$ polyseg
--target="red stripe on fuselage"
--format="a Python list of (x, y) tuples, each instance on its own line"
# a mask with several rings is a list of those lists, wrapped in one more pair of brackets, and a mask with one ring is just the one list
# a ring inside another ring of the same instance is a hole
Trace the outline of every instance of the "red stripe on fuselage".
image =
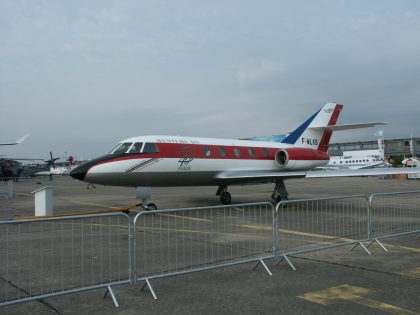
[[(100, 161), (97, 165), (126, 160), (157, 158), (179, 158), (208, 159), (251, 160), (274, 160), (276, 152), (282, 148), (267, 148), (259, 147), (237, 146), (224, 146), (200, 144), (189, 144), (167, 143), (156, 143), (159, 153), (125, 154), (119, 155), (115, 157), (110, 156), (108, 160)], [(283, 148), (291, 154), (290, 158), (293, 160), (329, 160), (329, 156), (324, 153), (312, 149), (298, 148)], [(220, 148), (223, 148), (226, 154), (224, 157), (220, 153)], [(240, 150), (240, 156), (235, 155), (235, 149)], [(254, 157), (249, 151), (251, 148), (254, 153)], [(264, 150), (267, 150), (268, 155), (264, 155)], [(206, 154), (209, 150), (210, 154)]]
[[(328, 150), (329, 143), (332, 135), (332, 131), (327, 129), (324, 133), (319, 146), (318, 150), (322, 152), (327, 152)], [(328, 124), (328, 126), (332, 126), (336, 125), (339, 115), (343, 107), (344, 106), (340, 104), (336, 104), (336, 106)]]
[(325, 161), (329, 161), (330, 157), (327, 153), (312, 149), (308, 148), (289, 148), (284, 150), (288, 151), (288, 155), (290, 160), (302, 160)]

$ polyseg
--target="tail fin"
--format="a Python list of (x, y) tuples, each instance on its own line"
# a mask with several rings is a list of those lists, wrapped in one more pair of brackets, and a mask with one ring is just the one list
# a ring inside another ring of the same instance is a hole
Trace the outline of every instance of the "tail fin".
[(327, 128), (335, 125), (343, 106), (335, 103), (327, 103), (318, 111), (284, 139), (281, 143), (295, 144), (296, 146), (315, 149), (323, 152), (327, 152), (332, 133), (332, 128)]

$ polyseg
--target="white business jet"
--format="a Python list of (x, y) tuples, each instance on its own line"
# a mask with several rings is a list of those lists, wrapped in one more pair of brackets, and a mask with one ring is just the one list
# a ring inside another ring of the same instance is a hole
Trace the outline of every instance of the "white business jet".
[[(79, 166), (71, 171), (70, 175), (77, 179), (96, 184), (119, 186), (144, 187), (150, 191), (150, 187), (197, 186), (218, 186), (217, 194), (223, 204), (230, 204), (231, 196), (227, 189), (229, 185), (246, 183), (273, 182), (275, 187), (271, 197), (277, 202), (288, 198), (288, 194), (283, 181), (290, 178), (302, 178), (373, 175), (401, 173), (401, 170), (387, 169), (322, 171), (310, 171), (329, 162), (330, 158), (326, 151), (333, 131), (370, 127), (384, 123), (379, 122), (347, 125), (335, 125), (343, 106), (335, 103), (328, 103), (287, 136), (280, 142), (204, 138), (173, 136), (144, 136), (129, 138), (121, 141), (107, 154)], [(148, 197), (144, 197), (143, 206), (147, 209), (156, 209), (155, 204), (147, 204)]]

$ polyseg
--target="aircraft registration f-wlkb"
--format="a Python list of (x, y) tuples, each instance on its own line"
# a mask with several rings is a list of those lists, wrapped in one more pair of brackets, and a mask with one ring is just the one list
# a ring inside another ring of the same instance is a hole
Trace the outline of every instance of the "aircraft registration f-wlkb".
[[(328, 103), (282, 140), (278, 142), (247, 140), (236, 140), (172, 136), (144, 136), (129, 138), (118, 143), (108, 154), (92, 160), (74, 169), (70, 174), (74, 178), (91, 183), (115, 186), (144, 187), (150, 191), (150, 187), (197, 186), (218, 186), (217, 192), (223, 204), (230, 204), (231, 196), (227, 189), (229, 185), (248, 183), (275, 182), (275, 187), (271, 197), (277, 202), (288, 198), (288, 194), (284, 184), (284, 179), (297, 178), (312, 178), (346, 176), (376, 175), (406, 173), (411, 171), (398, 169), (378, 169), (323, 171), (310, 171), (329, 162), (330, 158), (327, 152), (330, 139), (333, 131), (370, 127), (386, 123), (379, 122), (345, 125), (335, 125), (343, 106), (335, 103)], [(146, 204), (149, 196), (144, 198), (143, 205), (146, 209), (156, 209), (155, 204)]]

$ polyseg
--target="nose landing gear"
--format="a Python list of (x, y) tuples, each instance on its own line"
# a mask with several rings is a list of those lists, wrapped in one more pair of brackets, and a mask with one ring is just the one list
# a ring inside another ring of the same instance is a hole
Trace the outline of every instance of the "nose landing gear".
[(149, 187), (136, 187), (136, 198), (142, 200), (142, 203), (138, 204), (138, 206), (140, 206), (146, 210), (146, 211), (150, 211), (157, 210), (157, 208), (156, 204), (152, 203), (147, 203), (147, 200), (150, 199), (151, 195), (151, 188)]

